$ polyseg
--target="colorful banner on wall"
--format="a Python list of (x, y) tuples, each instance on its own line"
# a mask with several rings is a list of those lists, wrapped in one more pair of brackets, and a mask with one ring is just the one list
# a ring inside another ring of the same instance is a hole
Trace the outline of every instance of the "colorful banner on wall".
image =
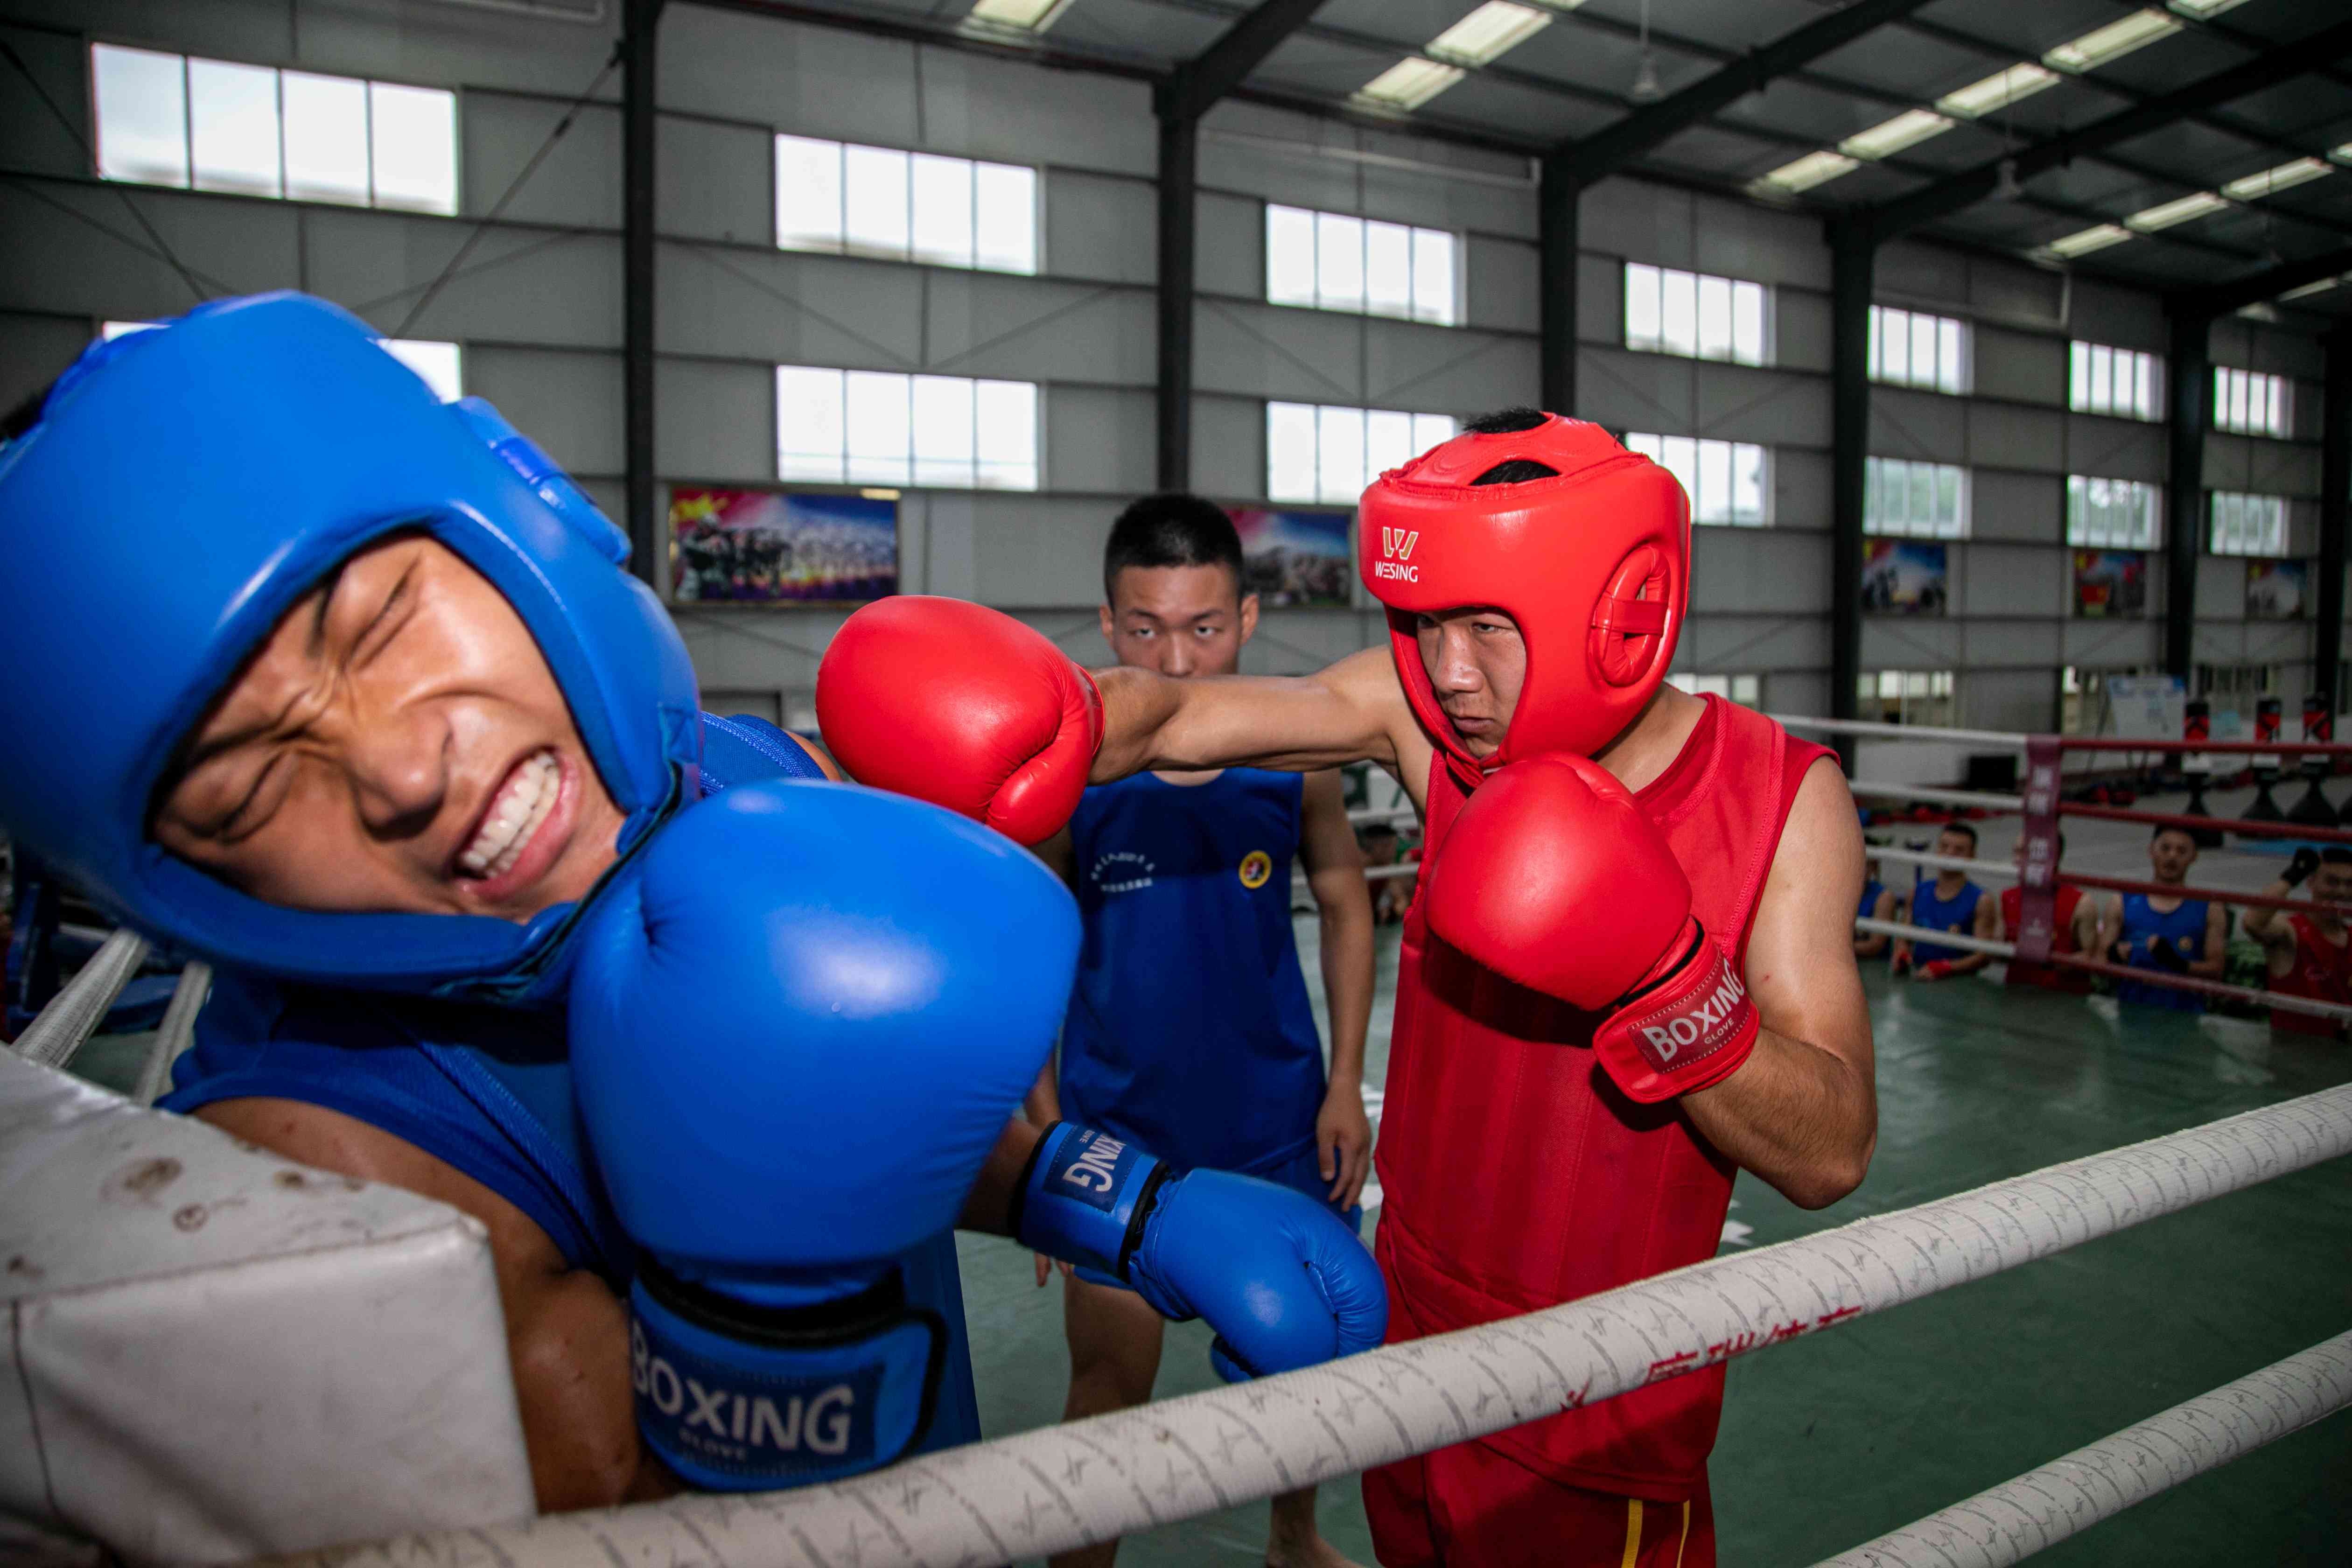
[(1860, 589), (1864, 612), (1895, 615), (1938, 616), (1945, 614), (1948, 598), (1948, 547), (1943, 544), (1904, 540), (1876, 538), (1867, 540)]
[(2306, 614), (2309, 602), (2309, 562), (2299, 560), (2252, 560), (2248, 561), (2245, 607), (2248, 619), (2276, 619), (2299, 618)]
[(2080, 617), (2110, 618), (2144, 616), (2147, 611), (2147, 559), (2139, 552), (2104, 551), (2076, 551), (2074, 555), (2074, 614)]
[(1339, 605), (1349, 604), (1353, 578), (1349, 545), (1352, 513), (1228, 509), (1242, 542), (1244, 563), (1244, 591), (1259, 594), (1263, 607)]
[(672, 597), (678, 602), (834, 602), (867, 600), (898, 593), (897, 501), (854, 495), (679, 488), (671, 492)]

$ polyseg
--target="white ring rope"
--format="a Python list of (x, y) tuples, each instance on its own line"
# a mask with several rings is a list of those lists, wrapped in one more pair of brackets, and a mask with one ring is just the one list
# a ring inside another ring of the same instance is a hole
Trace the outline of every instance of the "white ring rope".
[(1778, 714), (1767, 716), (1789, 731), (1881, 736), (1900, 741), (1956, 742), (2022, 751), (2031, 737), (2025, 733), (1933, 727), (1872, 721), (1844, 720)]
[(123, 928), (108, 936), (92, 957), (53, 998), (16, 1040), (13, 1048), (21, 1056), (50, 1067), (65, 1068), (94, 1032), (148, 953), (148, 943), (132, 931)]
[(2019, 1562), (2162, 1491), (2352, 1405), (2352, 1332), (2347, 1332), (2187, 1402), (1823, 1563), (1816, 1568), (1996, 1568)]
[(1370, 1352), (1322, 1366), (922, 1457), (848, 1481), (755, 1496), (697, 1496), (611, 1510), (549, 1515), (525, 1524), (347, 1547), (286, 1561), (330, 1568), (564, 1568), (692, 1563), (699, 1568), (973, 1568), (1058, 1552), (1226, 1508), (1494, 1432), (1993, 1274), (2179, 1209), (2352, 1152), (2351, 1084), (1746, 1254), (1723, 1258), (1537, 1313)]

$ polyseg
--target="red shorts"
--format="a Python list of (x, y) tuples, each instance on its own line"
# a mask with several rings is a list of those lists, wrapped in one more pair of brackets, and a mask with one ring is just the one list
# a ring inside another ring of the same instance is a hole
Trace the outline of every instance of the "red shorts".
[(1690, 1502), (1652, 1501), (1558, 1485), (1478, 1443), (1465, 1443), (1365, 1472), (1361, 1489), (1379, 1562), (1385, 1568), (1714, 1568), (1716, 1555), (1711, 1501), (1704, 1481)]

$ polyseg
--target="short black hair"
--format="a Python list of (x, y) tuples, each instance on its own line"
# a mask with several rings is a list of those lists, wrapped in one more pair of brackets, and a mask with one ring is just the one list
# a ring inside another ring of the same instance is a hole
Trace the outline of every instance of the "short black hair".
[(1979, 841), (1979, 835), (1974, 827), (1964, 822), (1955, 820), (1940, 824), (1939, 832), (1957, 832), (1966, 837), (1969, 843), (1972, 854)]
[(1243, 553), (1239, 535), (1230, 516), (1215, 503), (1191, 493), (1171, 492), (1144, 497), (1128, 505), (1114, 523), (1105, 551), (1103, 573), (1106, 603), (1112, 601), (1115, 579), (1124, 569), (1211, 565), (1225, 565), (1233, 574), (1237, 600), (1244, 592)]
[(2179, 833), (2190, 838), (2192, 845), (2197, 845), (2195, 831), (2188, 826), (2175, 823), (2158, 823), (2152, 829), (2150, 844), (2168, 832)]
[(2327, 865), (2352, 865), (2352, 848), (2340, 845), (2330, 845), (2320, 849), (2319, 856), (2321, 863)]
[[(1512, 406), (1472, 418), (1464, 425), (1465, 434), (1493, 435), (1517, 433), (1539, 427), (1549, 416), (1529, 406)], [(1513, 458), (1493, 466), (1472, 480), (1472, 486), (1517, 483), (1557, 476), (1558, 469), (1534, 459)]]

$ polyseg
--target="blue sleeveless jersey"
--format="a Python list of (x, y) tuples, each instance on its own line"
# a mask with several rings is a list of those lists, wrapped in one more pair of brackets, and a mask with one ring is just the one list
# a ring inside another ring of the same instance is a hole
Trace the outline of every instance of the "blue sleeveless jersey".
[[(296, 985), (221, 971), (161, 1107), (185, 1114), (214, 1102), (248, 1097), (282, 1098), (326, 1107), (392, 1133), (455, 1167), (513, 1204), (546, 1232), (572, 1268), (593, 1270), (625, 1297), (635, 1256), (602, 1187), (575, 1103), (563, 1015)], [(953, 1237), (945, 1232), (899, 1258), (910, 1302), (938, 1310), (949, 1330), (948, 1359), (924, 1452), (979, 1440), (980, 1433)], [(705, 717), (704, 793), (761, 779), (824, 776), (805, 752), (765, 721)], [(777, 1179), (790, 1182), (789, 1161), (782, 1161)]]
[(1882, 882), (1874, 879), (1867, 881), (1861, 894), (1856, 918), (1874, 918), (1877, 900), (1885, 889)]
[[(1914, 889), (1908, 923), (1930, 929), (1972, 935), (1973, 919), (1983, 891), (1976, 883), (1967, 883), (1948, 900), (1937, 897), (1933, 879), (1921, 879)], [(1914, 940), (1913, 959), (1916, 965), (1943, 960), (1956, 960), (1969, 955), (1967, 949)]]
[(1292, 868), (1300, 834), (1303, 780), (1300, 774), (1230, 768), (1205, 784), (1176, 786), (1144, 773), (1087, 791), (1070, 825), (1086, 938), (1060, 1051), (1059, 1086), (1063, 1114), (1140, 1142), (1175, 1165), (1266, 1173), (1311, 1149), (1326, 1081), (1321, 1045), (1297, 956), (1290, 916)]
[[(2160, 937), (2194, 959), (2203, 959), (2209, 904), (2203, 900), (2185, 900), (2178, 909), (2162, 914), (2151, 908), (2147, 895), (2136, 893), (2124, 896), (2122, 907), (2122, 937), (2128, 945), (2128, 962), (2133, 967), (2156, 968), (2149, 956), (2149, 941)], [(2206, 1005), (2203, 995), (2182, 989), (2136, 981), (2118, 980), (2115, 992), (2119, 1001), (2186, 1011), (2202, 1011)]]

